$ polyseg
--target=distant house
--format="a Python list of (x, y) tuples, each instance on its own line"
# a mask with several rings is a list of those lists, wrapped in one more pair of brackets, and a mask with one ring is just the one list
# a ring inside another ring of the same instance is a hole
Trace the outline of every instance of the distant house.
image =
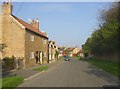
[(57, 59), (56, 53), (58, 50), (57, 45), (56, 47), (55, 41), (51, 41), (53, 40), (49, 41), (49, 63), (55, 62)]
[(62, 53), (63, 52), (59, 50), (59, 58), (63, 57)]
[(69, 56), (74, 57), (72, 56), (77, 56), (77, 54), (79, 51), (79, 49), (77, 48), (70, 48), (69, 51)]
[(84, 56), (83, 49), (80, 49), (77, 54), (77, 56), (85, 57)]
[(63, 51), (62, 52), (62, 56), (67, 56), (67, 54), (65, 50)]
[[(34, 20), (32, 20), (28, 23), (13, 15), (12, 12), (12, 6), (11, 2), (6, 2), (2, 3), (2, 14), (0, 16), (0, 22), (2, 25), (0, 27), (3, 27), (1, 28), (0, 29), (0, 33), (2, 36), (0, 35), (0, 43), (3, 43), (7, 45), (7, 47), (5, 48), (1, 58), (7, 57), (11, 57), (12, 55), (17, 58), (23, 58), (23, 63), (24, 67), (34, 66), (35, 65), (39, 63), (40, 64), (47, 63), (48, 61), (48, 38), (46, 34), (46, 33), (41, 32), (39, 28), (39, 23), (38, 19)], [(27, 16), (27, 13), (26, 14)]]
[(73, 55), (73, 50), (76, 48), (70, 48), (69, 51), (69, 56), (72, 57)]
[(73, 53), (73, 54), (77, 54), (79, 51), (79, 49), (78, 48), (74, 48)]

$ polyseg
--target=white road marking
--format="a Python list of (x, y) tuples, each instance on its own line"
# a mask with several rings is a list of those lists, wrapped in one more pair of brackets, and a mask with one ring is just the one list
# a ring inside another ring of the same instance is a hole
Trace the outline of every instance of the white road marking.
[[(52, 69), (56, 68), (56, 66), (53, 67), (48, 70), (45, 70), (38, 73), (25, 79), (24, 78), (25, 81), (30, 79), (44, 72), (48, 72)], [(62, 62), (57, 65), (60, 65), (62, 63), (64, 62)]]
[(25, 79), (24, 78), (25, 81), (30, 79), (46, 71), (41, 71), (43, 72), (40, 72), (36, 74)]

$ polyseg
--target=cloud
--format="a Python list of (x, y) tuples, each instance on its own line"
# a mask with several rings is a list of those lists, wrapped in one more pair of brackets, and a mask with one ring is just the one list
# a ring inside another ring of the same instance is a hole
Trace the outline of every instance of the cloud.
[(71, 10), (71, 6), (67, 4), (60, 3), (56, 3), (52, 4), (54, 3), (48, 3), (50, 4), (45, 4), (40, 6), (39, 9), (39, 10), (43, 11), (47, 11), (52, 12), (50, 11), (55, 11), (68, 12)]

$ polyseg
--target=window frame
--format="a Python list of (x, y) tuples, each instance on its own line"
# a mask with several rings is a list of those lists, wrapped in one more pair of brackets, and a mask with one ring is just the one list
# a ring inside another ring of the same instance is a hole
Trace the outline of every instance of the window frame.
[(29, 56), (31, 60), (32, 59), (35, 58), (34, 51), (31, 51)]
[(30, 35), (30, 41), (33, 42), (34, 42), (35, 38), (35, 36), (34, 35)]

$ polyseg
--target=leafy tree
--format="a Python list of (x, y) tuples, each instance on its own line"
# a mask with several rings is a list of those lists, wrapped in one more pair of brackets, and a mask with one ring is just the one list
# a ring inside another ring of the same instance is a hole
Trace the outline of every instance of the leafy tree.
[(106, 10), (102, 10), (99, 18), (100, 20), (99, 29), (96, 30), (92, 33), (91, 37), (88, 38), (83, 46), (82, 46), (84, 50), (84, 53), (89, 54), (90, 52), (94, 54), (94, 55), (99, 54), (99, 55), (102, 54), (106, 53), (117, 52), (118, 50), (118, 26), (120, 26), (120, 22), (118, 21), (118, 17), (120, 17), (118, 13), (118, 6), (120, 9), (120, 5), (119, 7), (118, 3), (113, 3), (113, 5), (111, 5), (109, 9)]
[(58, 56), (60, 52), (57, 50), (55, 51), (55, 55), (58, 61)]

